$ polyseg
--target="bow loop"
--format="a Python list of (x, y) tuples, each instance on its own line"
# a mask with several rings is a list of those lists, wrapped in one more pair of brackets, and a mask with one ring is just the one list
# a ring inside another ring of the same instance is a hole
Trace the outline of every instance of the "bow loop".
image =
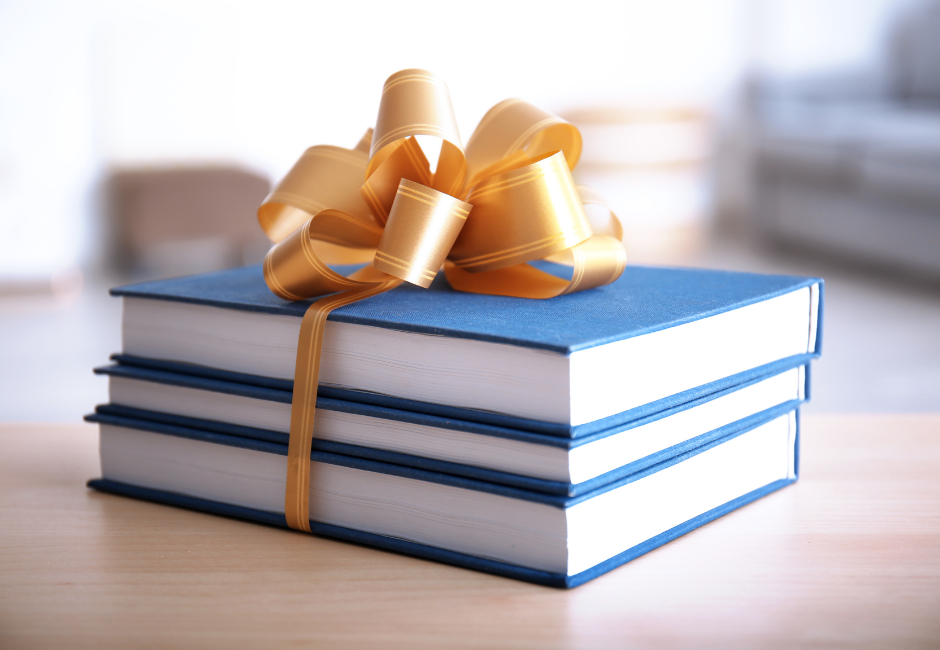
[(265, 257), (263, 268), (266, 283), (275, 294), (286, 300), (298, 300), (359, 287), (361, 283), (346, 277), (332, 270), (319, 256), (314, 246), (314, 240), (335, 241), (342, 239), (353, 240), (359, 237), (366, 243), (377, 244), (382, 234), (381, 228), (366, 227), (346, 213), (336, 210), (322, 210), (287, 237), (276, 244)]
[(390, 214), (373, 262), (374, 267), (388, 274), (425, 288), (429, 287), (445, 260), (455, 240), (466, 222), (472, 206), (450, 195), (403, 178), (400, 183)]
[(442, 79), (425, 70), (410, 69), (401, 71), (389, 77), (384, 86), (370, 151), (370, 157), (366, 172), (367, 177), (371, 176), (395, 150), (396, 143), (411, 136), (424, 135), (440, 138), (442, 143), (437, 169), (430, 183), (433, 188), (455, 196), (463, 189), (466, 173), (466, 162), (448, 89)]
[(390, 145), (390, 152), (369, 176), (359, 190), (377, 220), (384, 224), (387, 220), (393, 203), (397, 194), (400, 180), (405, 179), (427, 186), (432, 185), (432, 176), (429, 163), (415, 137), (412, 136)]
[(465, 292), (535, 299), (546, 299), (602, 286), (611, 283), (620, 276), (626, 266), (626, 254), (620, 241), (607, 235), (594, 235), (565, 252), (571, 257), (572, 277), (566, 280), (540, 270), (529, 264), (525, 263), (481, 273), (469, 273), (450, 261), (446, 262), (444, 268), (448, 282), (454, 289)]
[(581, 155), (582, 139), (578, 129), (561, 118), (519, 99), (508, 99), (496, 105), (487, 112), (468, 141), (466, 153), (470, 181), (467, 185), (472, 186), (485, 178), (489, 169), (510, 156), (523, 152), (527, 157), (536, 158), (559, 149), (563, 152), (570, 169), (574, 169)]
[(368, 206), (358, 192), (368, 161), (367, 155), (360, 151), (322, 145), (308, 148), (293, 167), (273, 189), (258, 210), (258, 220), (265, 234), (275, 243), (284, 239), (320, 210), (331, 208), (343, 211), (366, 224), (377, 224)]
[(592, 231), (563, 153), (559, 151), (540, 158), (516, 169), (488, 178), (473, 189), (466, 200), (474, 206), (473, 215), (451, 249), (450, 259), (461, 269), (473, 273), (489, 271), (543, 258), (578, 244), (591, 236)]

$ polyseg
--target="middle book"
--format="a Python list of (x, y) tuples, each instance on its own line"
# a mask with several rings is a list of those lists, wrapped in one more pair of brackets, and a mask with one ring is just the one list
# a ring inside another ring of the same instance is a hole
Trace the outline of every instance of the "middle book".
[[(807, 396), (808, 365), (801, 365), (764, 375), (649, 415), (598, 432), (572, 438), (380, 405), (319, 396), (314, 428), (313, 449), (487, 481), (545, 493), (574, 497), (741, 430), (766, 422), (797, 407)], [(97, 373), (109, 376), (110, 404), (98, 406), (97, 413), (129, 417), (284, 444), (288, 442), (292, 392), (122, 363), (96, 369)]]

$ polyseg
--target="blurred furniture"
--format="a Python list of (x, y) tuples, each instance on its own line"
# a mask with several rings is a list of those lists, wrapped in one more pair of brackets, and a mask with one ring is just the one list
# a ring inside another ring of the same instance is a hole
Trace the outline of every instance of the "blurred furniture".
[(271, 187), (268, 180), (246, 170), (226, 167), (179, 167), (160, 169), (117, 170), (111, 174), (104, 186), (112, 238), (112, 260), (123, 270), (157, 276), (188, 274), (235, 266), (261, 259), (268, 243), (257, 223), (256, 211)]
[(260, 647), (411, 648), (654, 648), (935, 647), (940, 634), (937, 612), (940, 571), (940, 414), (908, 415), (804, 416), (800, 482), (743, 508), (572, 591), (556, 590), (323, 538), (89, 491), (83, 481), (98, 474), (97, 428), (89, 425), (1, 425), (0, 435), (0, 648), (255, 648)]
[[(664, 256), (692, 252), (703, 242), (710, 209), (708, 166), (711, 150), (709, 118), (703, 111), (694, 107), (659, 107), (622, 106), (618, 107), (592, 107), (569, 111), (562, 116), (579, 128), (583, 138), (583, 152), (574, 173), (576, 181), (594, 188), (604, 196), (620, 219), (624, 228), (624, 241), (632, 261), (659, 261)], [(588, 218), (593, 216), (588, 205)]]
[(765, 238), (836, 252), (865, 260), (940, 276), (940, 1), (914, 5), (894, 23), (881, 65), (866, 69), (795, 79), (756, 78), (749, 87), (749, 109), (755, 157), (752, 214)]

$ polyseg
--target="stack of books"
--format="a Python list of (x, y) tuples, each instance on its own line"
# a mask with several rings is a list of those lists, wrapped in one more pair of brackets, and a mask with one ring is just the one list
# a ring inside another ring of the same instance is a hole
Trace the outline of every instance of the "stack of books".
[[(616, 283), (544, 301), (455, 292), (439, 277), (428, 291), (407, 285), (332, 312), (326, 325), (310, 467), (310, 519), (314, 533), (548, 585), (574, 587), (797, 479), (800, 404), (808, 398), (809, 362), (820, 354), (823, 283), (818, 279), (689, 269), (628, 267)], [(112, 289), (123, 301), (123, 350), (95, 372), (109, 376), (111, 401), (86, 418), (100, 424), (102, 477), (88, 483), (99, 490), (285, 527), (284, 503), (293, 376), (301, 318), (310, 302), (285, 302), (269, 292), (259, 266)]]

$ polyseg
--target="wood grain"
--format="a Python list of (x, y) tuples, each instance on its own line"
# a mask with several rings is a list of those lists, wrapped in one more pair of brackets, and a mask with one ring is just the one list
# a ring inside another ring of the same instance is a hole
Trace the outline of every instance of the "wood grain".
[(800, 483), (742, 509), (573, 591), (559, 591), (297, 533), (87, 491), (84, 480), (98, 475), (96, 428), (89, 425), (0, 425), (0, 648), (69, 648), (188, 647), (213, 648), (271, 647), (534, 648), (940, 647), (940, 415), (805, 417)]

